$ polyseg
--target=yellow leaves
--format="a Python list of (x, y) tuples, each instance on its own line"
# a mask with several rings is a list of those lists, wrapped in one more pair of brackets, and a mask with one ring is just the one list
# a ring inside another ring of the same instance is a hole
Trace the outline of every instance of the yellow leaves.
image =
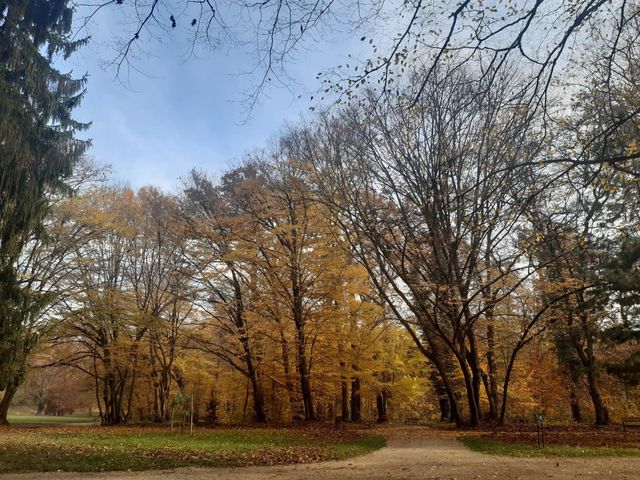
[(76, 224), (81, 225), (97, 234), (106, 234), (110, 232), (128, 238), (134, 237), (142, 223), (142, 208), (140, 202), (131, 189), (127, 188), (121, 189), (110, 187), (97, 187), (86, 192), (82, 195), (69, 200), (67, 208), (71, 217)]

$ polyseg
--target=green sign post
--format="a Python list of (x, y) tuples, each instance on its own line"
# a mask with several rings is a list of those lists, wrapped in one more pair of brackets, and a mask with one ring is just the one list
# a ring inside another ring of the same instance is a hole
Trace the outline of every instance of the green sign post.
[(193, 434), (193, 411), (194, 407), (193, 402), (193, 397), (185, 392), (181, 390), (173, 399), (171, 403), (171, 434), (174, 430), (174, 422), (177, 421), (179, 425), (180, 431), (182, 434), (184, 431), (186, 426), (189, 424), (190, 434)]

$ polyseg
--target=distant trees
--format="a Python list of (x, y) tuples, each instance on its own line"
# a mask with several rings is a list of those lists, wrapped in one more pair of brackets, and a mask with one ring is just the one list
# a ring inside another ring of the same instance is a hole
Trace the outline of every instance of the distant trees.
[[(51, 365), (72, 367), (90, 377), (103, 424), (116, 424), (142, 418), (164, 423), (171, 414), (171, 399), (180, 391), (193, 396), (196, 413), (213, 421), (288, 421), (294, 419), (390, 420), (423, 415), (471, 425), (486, 421), (502, 422), (540, 408), (581, 421), (591, 417), (601, 425), (631, 405), (637, 394), (632, 365), (637, 356), (633, 242), (617, 255), (615, 234), (632, 214), (618, 200), (632, 188), (624, 172), (593, 182), (595, 166), (583, 165), (566, 172), (560, 165), (534, 169), (534, 159), (548, 154), (543, 142), (519, 128), (530, 120), (520, 106), (500, 99), (510, 91), (509, 78), (493, 98), (480, 95), (482, 84), (463, 71), (433, 84), (419, 111), (372, 99), (366, 108), (346, 108), (314, 125), (290, 129), (268, 156), (249, 160), (216, 180), (194, 171), (178, 196), (168, 196), (148, 187), (137, 191), (99, 185), (61, 203), (56, 211), (61, 220), (55, 244), (66, 253), (58, 263), (65, 268), (55, 287), (66, 293), (50, 314), (55, 323)], [(614, 385), (623, 385), (627, 400), (612, 398)]]
[[(633, 163), (608, 167), (589, 159), (601, 156), (602, 144), (581, 149), (584, 163), (548, 161), (598, 124), (582, 106), (557, 127), (555, 144), (549, 144), (546, 122), (525, 102), (514, 101), (523, 86), (518, 75), (495, 76), (490, 81), (453, 63), (423, 87), (420, 72), (382, 99), (371, 90), (363, 103), (321, 114), (315, 123), (290, 127), (275, 146), (252, 157), (217, 180), (194, 171), (174, 197), (148, 187), (140, 191), (104, 186), (86, 189), (56, 210), (61, 226), (47, 225), (64, 254), (57, 265), (66, 272), (55, 285), (66, 294), (49, 317), (61, 320), (52, 340), (60, 350), (54, 365), (72, 366), (90, 376), (103, 424), (125, 423), (135, 418), (165, 422), (170, 415), (171, 399), (180, 391), (193, 395), (196, 412), (215, 421), (276, 421), (328, 419), (388, 421), (422, 414), (462, 424), (499, 423), (541, 409), (579, 421), (592, 417), (598, 425), (634, 408), (638, 384), (635, 372), (638, 350), (635, 226), (637, 181)], [(633, 129), (607, 142), (606, 151), (633, 148)], [(419, 87), (425, 89), (416, 105), (408, 101)], [(625, 399), (615, 398), (616, 387), (624, 389)]]
[[(90, 410), (92, 403), (92, 386), (89, 378), (80, 372), (71, 368), (43, 368), (34, 366), (28, 371), (27, 380), (23, 384), (15, 398), (16, 404), (33, 405), (36, 410), (36, 415), (50, 415), (59, 416), (71, 414), (81, 409)], [(43, 355), (36, 354), (36, 362), (44, 363), (61, 352), (53, 351)]]

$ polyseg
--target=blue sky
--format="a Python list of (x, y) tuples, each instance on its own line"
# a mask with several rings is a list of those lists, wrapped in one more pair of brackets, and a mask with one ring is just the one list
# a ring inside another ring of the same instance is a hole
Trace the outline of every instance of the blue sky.
[(360, 42), (354, 33), (349, 39), (339, 35), (331, 42), (310, 43), (300, 55), (301, 59), (290, 64), (289, 73), (298, 83), (292, 87), (293, 93), (284, 88), (271, 88), (262, 95), (248, 122), (246, 106), (242, 103), (243, 95), (251, 86), (254, 79), (242, 73), (254, 66), (250, 51), (239, 47), (218, 49), (187, 60), (185, 39), (176, 28), (175, 39), (165, 36), (164, 41), (144, 40), (146, 53), (133, 61), (139, 71), (121, 75), (124, 83), (117, 81), (115, 67), (106, 65), (115, 57), (113, 33), (119, 29), (116, 19), (105, 8), (88, 28), (93, 42), (73, 55), (64, 67), (73, 69), (74, 75), (89, 74), (88, 90), (82, 105), (76, 112), (76, 119), (93, 123), (86, 136), (94, 141), (89, 154), (99, 163), (112, 165), (114, 180), (136, 188), (152, 184), (166, 190), (173, 190), (179, 186), (179, 178), (195, 166), (217, 174), (241, 159), (244, 154), (262, 146), (280, 130), (286, 121), (293, 122), (306, 114), (310, 105), (309, 96), (320, 87), (315, 73), (342, 62)]

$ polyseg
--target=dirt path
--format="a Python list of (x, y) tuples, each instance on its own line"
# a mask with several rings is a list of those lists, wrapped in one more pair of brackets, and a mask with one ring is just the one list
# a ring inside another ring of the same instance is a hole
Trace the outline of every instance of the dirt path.
[(557, 480), (574, 479), (640, 479), (640, 458), (547, 459), (541, 458), (524, 459), (484, 455), (470, 451), (453, 439), (434, 435), (425, 430), (421, 435), (406, 431), (397, 432), (389, 441), (388, 446), (376, 452), (349, 460), (316, 464), (273, 467), (256, 467), (228, 469), (200, 469), (192, 468), (163, 471), (131, 472), (115, 472), (103, 474), (63, 473), (14, 474), (0, 475), (0, 480), (74, 480), (78, 479), (145, 480), (160, 478), (165, 480), (306, 480), (362, 479), (367, 480), (397, 479), (444, 480), (497, 479), (524, 479), (528, 480), (553, 478)]

